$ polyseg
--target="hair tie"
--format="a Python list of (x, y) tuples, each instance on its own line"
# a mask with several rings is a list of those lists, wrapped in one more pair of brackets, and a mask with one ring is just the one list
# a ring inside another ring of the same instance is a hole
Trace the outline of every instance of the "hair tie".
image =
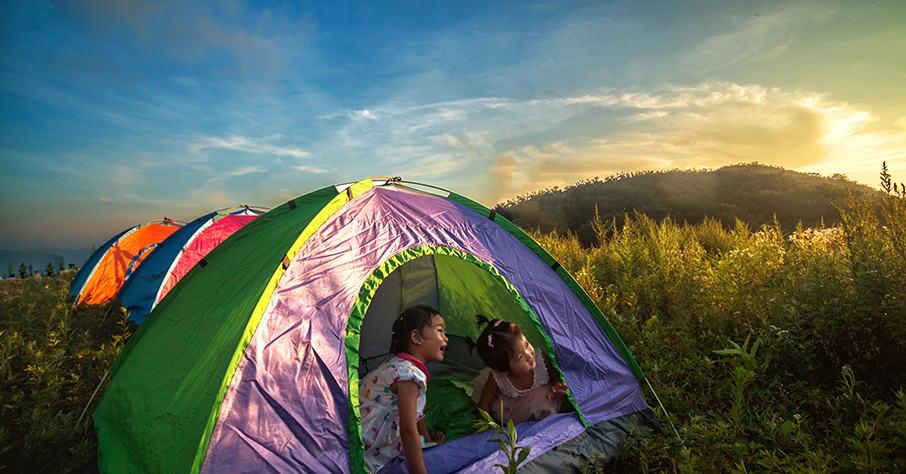
[(493, 327), (497, 327), (499, 325), (504, 321), (498, 319), (493, 326)]
[(488, 337), (488, 346), (492, 348), (494, 348), (494, 346), (492, 342), (492, 334), (489, 334)]

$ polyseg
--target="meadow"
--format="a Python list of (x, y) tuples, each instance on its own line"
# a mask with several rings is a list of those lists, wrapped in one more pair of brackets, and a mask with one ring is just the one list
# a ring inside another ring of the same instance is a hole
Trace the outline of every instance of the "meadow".
[[(640, 364), (648, 379), (642, 386), (661, 428), (632, 434), (618, 455), (603, 468), (594, 467), (595, 453), (590, 453), (586, 472), (698, 472), (713, 473), (796, 472), (906, 472), (906, 194), (881, 176), (886, 197), (879, 216), (873, 204), (854, 198), (840, 213), (840, 225), (783, 232), (778, 224), (751, 229), (739, 221), (732, 229), (710, 219), (696, 226), (631, 214), (619, 228), (612, 222), (595, 220), (596, 245), (584, 247), (576, 236), (535, 233), (534, 238), (567, 268), (609, 319)], [(89, 416), (104, 391), (104, 373), (135, 328), (116, 305), (71, 308), (66, 294), (74, 272), (68, 269), (56, 277), (10, 278), (0, 284), (0, 471), (38, 473), (80, 472), (96, 451)]]
[(70, 268), (53, 277), (32, 277), (7, 279), (0, 282), (0, 471), (20, 473), (80, 473), (97, 451), (90, 423), (90, 410), (84, 410), (99, 387), (90, 408), (95, 407), (104, 387), (100, 385), (107, 370), (135, 328), (114, 305), (101, 305), (72, 307), (68, 294), (69, 285), (76, 272)]

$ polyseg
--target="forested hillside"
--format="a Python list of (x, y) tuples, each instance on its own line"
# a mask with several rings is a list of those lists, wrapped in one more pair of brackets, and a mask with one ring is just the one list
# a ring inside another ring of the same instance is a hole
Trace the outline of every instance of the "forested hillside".
[(801, 221), (804, 227), (834, 226), (839, 222), (839, 208), (848, 204), (848, 194), (879, 196), (878, 192), (869, 187), (849, 180), (843, 175), (825, 177), (756, 164), (740, 164), (713, 170), (677, 170), (613, 175), (603, 179), (595, 178), (562, 189), (554, 188), (527, 194), (498, 205), (496, 210), (524, 229), (562, 235), (572, 231), (585, 246), (594, 244), (597, 237), (593, 224), (596, 214), (601, 222), (615, 224), (616, 229), (621, 228), (628, 216), (643, 214), (657, 222), (669, 217), (676, 223), (700, 224), (707, 218), (716, 219), (727, 229), (734, 229), (737, 218), (754, 230), (765, 224), (774, 224), (775, 217), (785, 233), (793, 232)]

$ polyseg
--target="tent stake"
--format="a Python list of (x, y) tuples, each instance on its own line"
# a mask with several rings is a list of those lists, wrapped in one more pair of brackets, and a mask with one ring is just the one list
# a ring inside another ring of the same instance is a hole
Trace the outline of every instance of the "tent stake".
[(105, 373), (95, 390), (85, 407), (75, 427), (77, 429), (81, 422), (88, 408), (96, 395), (97, 392), (103, 383), (109, 373), (109, 372), (105, 371)]
[(684, 443), (677, 430), (670, 416), (650, 382), (647, 376), (645, 380), (654, 395), (659, 405), (665, 414), (679, 441), (683, 444)]

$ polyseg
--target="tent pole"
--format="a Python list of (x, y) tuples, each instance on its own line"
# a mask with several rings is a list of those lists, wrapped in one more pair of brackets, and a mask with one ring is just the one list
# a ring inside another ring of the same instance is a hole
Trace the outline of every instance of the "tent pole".
[(97, 393), (104, 381), (108, 377), (109, 372), (105, 371), (105, 373), (95, 390), (85, 407), (75, 427), (78, 428), (87, 410)]
[(665, 414), (679, 441), (683, 444), (683, 441), (678, 432), (670, 416), (650, 382), (650, 381), (646, 376), (645, 380), (655, 397), (659, 405)]
[(108, 315), (110, 310), (112, 307), (112, 302), (108, 302), (107, 304), (107, 308), (103, 317), (102, 318), (101, 322), (103, 323)]

